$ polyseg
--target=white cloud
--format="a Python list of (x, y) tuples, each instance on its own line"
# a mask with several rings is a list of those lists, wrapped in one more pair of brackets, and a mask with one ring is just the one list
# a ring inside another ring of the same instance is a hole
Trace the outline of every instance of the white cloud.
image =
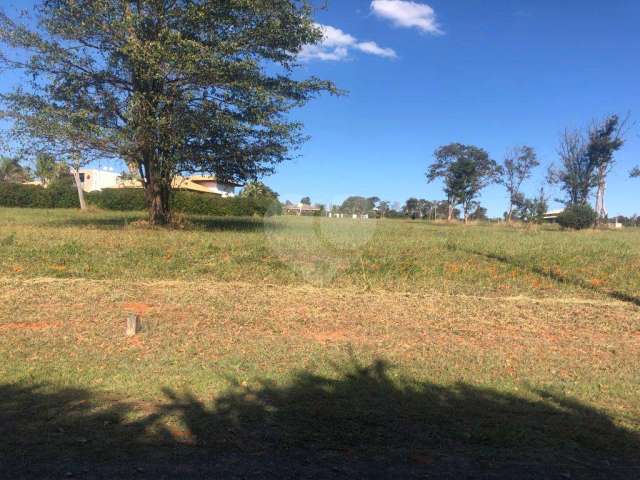
[(314, 59), (326, 61), (337, 61), (346, 59), (349, 55), (349, 50), (354, 49), (369, 54), (387, 58), (396, 58), (397, 54), (393, 49), (381, 47), (377, 43), (372, 41), (360, 42), (353, 36), (337, 28), (327, 25), (316, 24), (320, 28), (323, 34), (323, 39), (319, 44), (313, 45), (304, 45), (298, 55), (301, 60), (306, 61)]
[(372, 0), (371, 4), (371, 8), (374, 14), (382, 18), (388, 19), (396, 26), (408, 28), (416, 28), (424, 32), (436, 35), (443, 33), (437, 22), (435, 12), (429, 5), (414, 1), (404, 0)]
[(316, 59), (326, 61), (337, 61), (342, 60), (348, 57), (348, 49), (345, 47), (337, 47), (333, 49), (324, 47), (323, 45), (304, 45), (298, 55), (299, 59), (306, 61)]
[(396, 52), (390, 48), (385, 48), (381, 47), (372, 41), (367, 42), (362, 42), (355, 45), (355, 48), (363, 52), (388, 58), (396, 58), (397, 56)]
[(323, 38), (322, 45), (327, 47), (331, 47), (350, 46), (357, 42), (356, 38), (348, 34), (337, 28), (328, 25), (324, 25), (316, 24), (317, 27), (320, 28), (323, 34)]

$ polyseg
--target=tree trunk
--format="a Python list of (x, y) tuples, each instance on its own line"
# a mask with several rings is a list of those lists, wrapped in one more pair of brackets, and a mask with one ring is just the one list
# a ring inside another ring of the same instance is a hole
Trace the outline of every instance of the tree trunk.
[(451, 222), (453, 218), (453, 205), (450, 203), (449, 202), (448, 209), (448, 222)]
[(170, 194), (170, 189), (166, 187), (163, 182), (151, 182), (153, 183), (147, 184), (145, 193), (147, 198), (147, 202), (149, 210), (149, 223), (152, 225), (166, 225), (170, 223), (171, 219), (169, 200)]
[(73, 175), (78, 195), (80, 207), (81, 210), (86, 210), (87, 208), (84, 196), (84, 193), (82, 183), (80, 179), (80, 174), (76, 168), (70, 168), (71, 174)]
[(469, 201), (468, 203), (464, 202), (462, 203), (463, 211), (464, 225), (468, 224), (470, 215), (469, 210), (470, 212), (471, 202)]
[(507, 223), (510, 224), (511, 224), (512, 220), (513, 208), (513, 204), (510, 204), (507, 216)]
[(604, 201), (606, 185), (606, 175), (602, 168), (601, 168), (599, 172), (598, 184), (596, 196), (596, 212), (597, 214), (596, 225), (600, 226), (607, 215), (607, 213)]
[(156, 167), (152, 166), (154, 162), (147, 162), (150, 168), (146, 169), (145, 194), (149, 212), (149, 221), (150, 225), (166, 225), (170, 223), (171, 219), (170, 208), (171, 178), (163, 174)]
[(170, 224), (171, 220), (170, 203), (172, 180), (172, 173), (162, 167), (162, 162), (157, 153), (151, 148), (146, 148), (141, 151), (139, 167), (140, 173), (144, 180), (145, 196), (149, 215), (148, 220), (150, 225), (154, 225), (161, 226)]

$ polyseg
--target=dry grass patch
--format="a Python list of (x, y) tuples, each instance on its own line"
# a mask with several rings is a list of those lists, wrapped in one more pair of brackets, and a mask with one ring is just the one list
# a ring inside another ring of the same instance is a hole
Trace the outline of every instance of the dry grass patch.
[[(630, 405), (639, 400), (633, 384), (639, 380), (636, 363), (640, 355), (640, 311), (624, 302), (588, 303), (582, 300), (555, 302), (518, 297), (501, 300), (465, 296), (309, 288), (258, 286), (241, 283), (150, 282), (129, 284), (121, 282), (78, 280), (28, 280), (4, 279), (0, 329), (5, 330), (2, 345), (12, 361), (3, 367), (6, 378), (16, 382), (37, 371), (40, 380), (73, 379), (70, 371), (110, 390), (153, 398), (166, 386), (177, 387), (186, 383), (195, 391), (211, 393), (225, 388), (224, 377), (285, 379), (292, 369), (314, 367), (327, 374), (332, 362), (341, 361), (351, 355), (367, 360), (384, 357), (412, 375), (441, 383), (462, 381), (510, 389), (527, 384), (551, 386), (605, 408), (613, 402), (603, 390), (609, 390), (620, 402)], [(142, 315), (144, 331), (132, 340), (124, 337), (126, 312), (135, 311)], [(24, 363), (20, 360), (35, 353), (43, 361)], [(50, 298), (57, 300), (54, 307), (46, 300)], [(202, 373), (213, 372), (213, 381)]]
[[(640, 310), (625, 302), (565, 299), (561, 302), (522, 297), (501, 299), (428, 293), (424, 294), (302, 287), (257, 286), (245, 283), (151, 282), (5, 278), (0, 281), (0, 379), (0, 419), (17, 430), (0, 429), (7, 452), (18, 445), (43, 464), (60, 453), (112, 466), (134, 451), (158, 465), (167, 460), (167, 451), (157, 448), (186, 449), (181, 455), (233, 451), (268, 456), (305, 446), (305, 458), (332, 450), (341, 458), (374, 458), (412, 469), (427, 455), (436, 471), (462, 455), (464, 462), (526, 462), (530, 465), (562, 465), (562, 471), (589, 472), (616, 458), (614, 465), (626, 472), (636, 471), (630, 462), (640, 445), (640, 402), (637, 360), (640, 356)], [(125, 318), (130, 310), (142, 316), (143, 331), (131, 339), (125, 337)], [(49, 440), (42, 444), (42, 431)]]

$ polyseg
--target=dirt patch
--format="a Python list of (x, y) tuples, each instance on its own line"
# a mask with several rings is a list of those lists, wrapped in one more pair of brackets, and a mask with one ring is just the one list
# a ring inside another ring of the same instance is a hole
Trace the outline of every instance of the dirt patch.
[(143, 303), (137, 303), (133, 302), (131, 303), (124, 303), (120, 305), (123, 310), (140, 315), (143, 315), (150, 311), (153, 307), (152, 305)]
[(143, 342), (142, 341), (139, 336), (135, 336), (127, 339), (127, 344), (129, 347), (136, 348), (143, 348), (144, 346)]
[(352, 334), (354, 333), (344, 330), (331, 330), (333, 331), (317, 332), (311, 332), (304, 337), (321, 343), (343, 343), (347, 342), (352, 343), (361, 343), (362, 339), (359, 337)]

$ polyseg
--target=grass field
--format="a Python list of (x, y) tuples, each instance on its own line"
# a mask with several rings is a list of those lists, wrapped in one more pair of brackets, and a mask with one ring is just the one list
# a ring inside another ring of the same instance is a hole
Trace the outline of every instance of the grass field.
[[(152, 475), (158, 465), (170, 466), (176, 477), (226, 469), (239, 477), (268, 467), (298, 478), (308, 462), (328, 468), (308, 476), (407, 476), (430, 472), (453, 478), (489, 470), (506, 478), (570, 478), (634, 478), (639, 476), (640, 412), (640, 230), (565, 232), (550, 227), (527, 229), (487, 226), (432, 225), (419, 221), (363, 221), (293, 218), (252, 219), (190, 218), (180, 230), (149, 229), (139, 222), (144, 214), (0, 209), (0, 456), (5, 465), (26, 476), (39, 468), (59, 474), (97, 475), (91, 466), (100, 461), (106, 476)], [(132, 338), (125, 338), (125, 318), (130, 310), (141, 314), (144, 331)], [(200, 460), (204, 453), (215, 465)]]

